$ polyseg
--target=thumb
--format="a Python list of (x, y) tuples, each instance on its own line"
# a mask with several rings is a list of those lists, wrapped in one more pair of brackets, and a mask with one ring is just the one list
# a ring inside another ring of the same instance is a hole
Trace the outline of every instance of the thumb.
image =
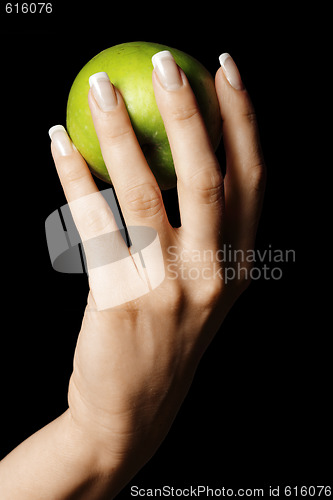
[(229, 54), (221, 54), (220, 59), (221, 67), (217, 72), (215, 82), (223, 123), (223, 138), (226, 156), (225, 195), (226, 227), (228, 242), (239, 248), (247, 249), (253, 246), (257, 227), (261, 211), (265, 185), (265, 177), (266, 169), (260, 143), (256, 115), (250, 98), (243, 84), (238, 68)]

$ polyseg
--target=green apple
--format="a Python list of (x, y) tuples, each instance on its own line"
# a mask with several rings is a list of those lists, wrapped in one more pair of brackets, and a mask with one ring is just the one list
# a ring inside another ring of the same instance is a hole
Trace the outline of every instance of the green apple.
[(107, 182), (111, 181), (102, 156), (87, 100), (89, 85), (88, 79), (92, 74), (103, 71), (107, 73), (111, 81), (120, 91), (124, 99), (135, 133), (149, 165), (154, 174), (161, 189), (168, 189), (176, 186), (176, 176), (171, 152), (164, 125), (155, 101), (152, 83), (152, 56), (156, 53), (163, 50), (169, 50), (177, 63), (185, 73), (194, 92), (210, 138), (213, 148), (216, 149), (221, 139), (221, 118), (213, 78), (206, 68), (193, 57), (179, 50), (155, 43), (143, 42), (130, 42), (111, 47), (103, 51), (90, 60), (77, 75), (70, 90), (67, 106), (67, 130), (73, 142), (87, 162), (92, 172), (98, 177)]

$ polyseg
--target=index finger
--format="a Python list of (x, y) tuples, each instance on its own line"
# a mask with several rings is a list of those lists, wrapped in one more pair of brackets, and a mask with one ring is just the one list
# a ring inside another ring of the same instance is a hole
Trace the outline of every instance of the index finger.
[(50, 128), (49, 133), (52, 142), (51, 149), (57, 172), (76, 225), (82, 239), (85, 240), (116, 229), (116, 223), (110, 208), (101, 194), (94, 181), (91, 173), (86, 163), (80, 154), (73, 145), (64, 127), (59, 125)]

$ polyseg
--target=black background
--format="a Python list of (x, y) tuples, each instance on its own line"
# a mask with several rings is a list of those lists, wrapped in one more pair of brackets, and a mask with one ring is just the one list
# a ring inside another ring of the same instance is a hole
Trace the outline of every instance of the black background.
[[(109, 2), (54, 2), (52, 15), (6, 14), (2, 4), (2, 94), (1, 98), (2, 146), (2, 247), (4, 252), (1, 345), (1, 368), (0, 458), (4, 456), (24, 439), (66, 410), (67, 385), (72, 368), (72, 359), (87, 294), (86, 276), (59, 274), (52, 270), (45, 241), (44, 224), (46, 217), (65, 202), (49, 150), (48, 128), (54, 124), (65, 123), (66, 101), (71, 84), (81, 67), (100, 51), (115, 44), (137, 40), (154, 41), (178, 48), (196, 57), (214, 74), (218, 67), (218, 54), (228, 52), (234, 57), (256, 108), (268, 171), (267, 191), (257, 241), (257, 249), (295, 249), (297, 262), (284, 263), (282, 280), (255, 280), (232, 309), (202, 361), (191, 389), (168, 436), (156, 454), (131, 482), (145, 488), (167, 484), (177, 487), (202, 484), (218, 487), (262, 487), (280, 484), (327, 484), (332, 479), (327, 452), (331, 444), (329, 403), (331, 397), (328, 327), (322, 322), (321, 301), (323, 290), (315, 277), (323, 272), (323, 266), (313, 256), (317, 194), (310, 189), (312, 164), (307, 156), (309, 137), (301, 129), (308, 119), (309, 107), (305, 105), (304, 82), (312, 68), (303, 65), (303, 55), (311, 45), (314, 22), (311, 11), (294, 11), (280, 3), (258, 8), (240, 3), (184, 6), (174, 3), (163, 5), (113, 5)], [(168, 192), (165, 199), (172, 210), (173, 193)], [(224, 158), (222, 143), (217, 153), (222, 165)], [(118, 497), (130, 498), (128, 486)]]

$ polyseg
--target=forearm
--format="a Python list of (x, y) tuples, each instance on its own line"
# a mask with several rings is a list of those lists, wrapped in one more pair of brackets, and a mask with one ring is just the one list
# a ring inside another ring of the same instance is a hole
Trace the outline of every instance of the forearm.
[(124, 469), (123, 464), (111, 463), (110, 459), (105, 467), (99, 447), (76, 426), (72, 419), (70, 411), (68, 409), (64, 414), (34, 434), (21, 444), (0, 462), (0, 499), (5, 500), (74, 500), (94, 500), (111, 499), (121, 488), (126, 480), (120, 471)]

